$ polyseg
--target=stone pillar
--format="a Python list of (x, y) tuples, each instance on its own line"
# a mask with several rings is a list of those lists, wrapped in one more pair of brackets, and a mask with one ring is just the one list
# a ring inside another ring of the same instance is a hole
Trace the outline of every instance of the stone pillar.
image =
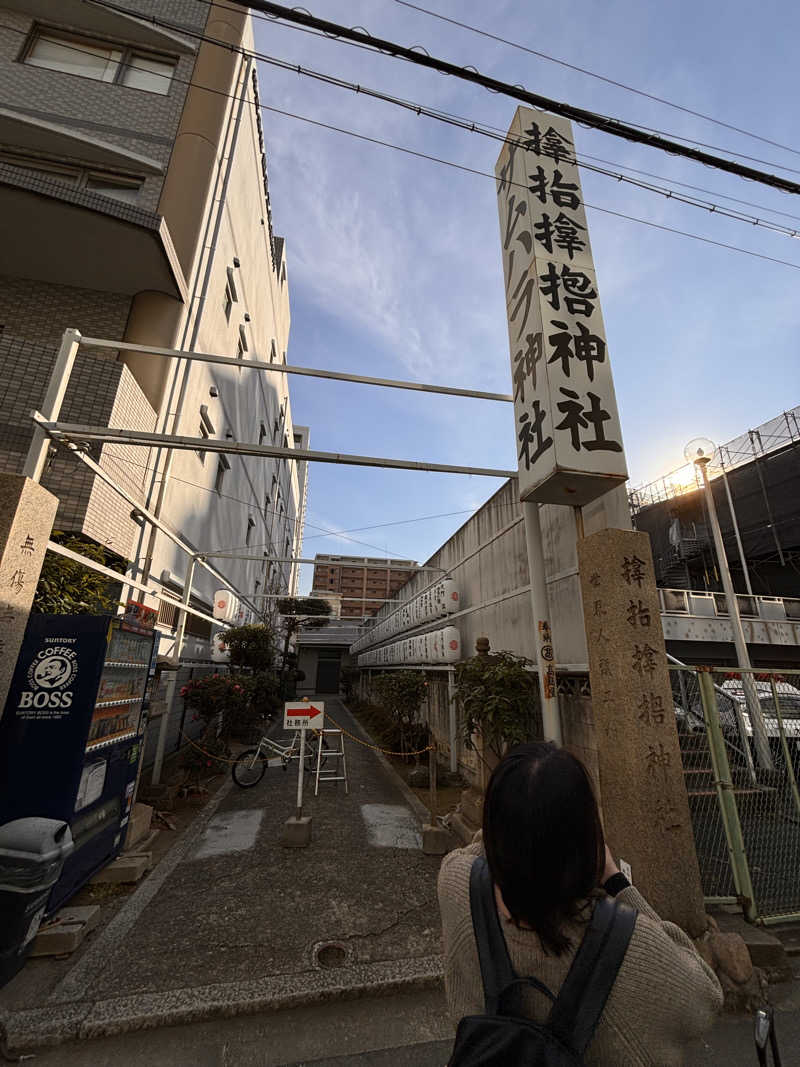
[(32, 604), (59, 500), (35, 481), (20, 475), (0, 474), (0, 718), (2, 715)]
[(633, 881), (662, 917), (671, 920), (696, 937), (705, 931), (704, 903), (683, 772), (649, 537), (645, 533), (610, 529), (594, 533), (577, 544), (585, 625), (588, 645), (592, 701), (598, 749), (599, 782), (605, 831), (613, 855), (631, 864)]

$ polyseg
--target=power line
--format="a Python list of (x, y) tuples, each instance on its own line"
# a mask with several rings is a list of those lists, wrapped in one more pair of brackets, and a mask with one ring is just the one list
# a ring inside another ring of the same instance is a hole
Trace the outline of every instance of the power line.
[[(731, 156), (800, 175), (800, 170), (774, 161), (769, 161), (743, 153), (731, 148), (714, 145), (696, 139), (672, 132), (666, 132), (660, 129), (633, 122), (629, 120), (628, 124), (638, 130), (644, 131), (688, 144), (706, 148), (712, 151), (724, 153)], [(255, 19), (277, 25), (281, 28), (304, 33), (319, 38), (332, 39), (330, 34), (300, 25), (276, 23), (276, 17), (264, 14), (254, 10), (250, 10), (250, 16)], [(354, 40), (347, 40), (343, 42), (351, 47), (370, 52), (374, 54), (381, 52), (373, 46), (364, 44)], [(224, 8), (224, 4), (217, 0), (196, 0), (207, 6)], [(185, 32), (193, 32), (174, 24), (171, 28)], [(604, 120), (611, 122), (615, 121), (608, 116), (600, 115)], [(103, 0), (95, 0), (102, 6), (110, 6)], [(367, 33), (362, 26), (352, 28)], [(787, 151), (797, 151), (788, 147)], [(472, 70), (469, 66), (463, 69)], [(416, 44), (413, 48), (420, 48)], [(295, 10), (306, 11), (299, 8)], [(232, 0), (233, 3), (240, 0)]]
[[(581, 160), (587, 159), (629, 172), (671, 183), (671, 184), (696, 191), (705, 193), (712, 196), (757, 209), (760, 211), (781, 216), (800, 222), (800, 216), (771, 207), (735, 197), (716, 191), (684, 182), (672, 177), (667, 177), (612, 161), (582, 153)], [(576, 165), (582, 165), (580, 161)]]
[[(436, 119), (506, 143), (517, 144), (524, 148), (524, 144), (499, 135), (468, 120), (458, 119), (356, 84), (281, 60), (256, 51), (247, 50), (199, 33), (193, 33), (199, 39), (255, 58), (266, 63), (301, 74), (363, 94), (367, 94)], [(797, 230), (772, 222), (723, 208), (716, 204), (704, 202), (678, 193), (635, 180), (620, 173), (610, 172), (574, 158), (573, 162), (577, 165), (615, 179), (664, 196), (732, 219), (775, 231), (791, 237), (799, 237)], [(458, 164), (386, 142), (265, 105), (260, 105), (262, 109), (310, 123), (390, 148), (472, 173), (490, 177), (494, 180), (494, 176)], [(687, 236), (769, 261), (794, 267), (798, 265), (716, 241), (665, 226), (659, 226), (633, 216), (592, 205), (585, 206), (680, 235)], [(177, 27), (152, 17), (151, 21), (172, 29)], [(114, 5), (97, 0), (98, 4), (114, 9)]]
[[(459, 66), (382, 38), (362, 32), (265, 0), (230, 0), (238, 6), (251, 7), (280, 19), (321, 30), (331, 36), (345, 41), (370, 44), (377, 50), (406, 61), (468, 82), (612, 135), (700, 162), (712, 167), (792, 193), (800, 193), (799, 183), (691, 148), (656, 134), (645, 132), (642, 128), (555, 100), (482, 74), (475, 69)], [(110, 8), (114, 5), (102, 3)]]
[[(699, 192), (703, 193), (746, 206), (755, 208), (760, 211), (778, 215), (800, 222), (800, 216), (761, 204), (737, 198), (721, 192), (683, 182), (673, 178), (621, 164), (615, 161), (611, 161), (584, 153), (582, 153), (580, 158), (576, 158), (574, 161), (578, 166), (584, 166), (583, 160), (589, 160), (622, 170), (663, 181)], [(464, 128), (468, 128), (471, 132), (482, 133), (490, 137), (493, 132), (502, 135), (496, 138), (504, 143), (509, 143), (508, 139), (502, 129), (487, 123), (472, 119), (466, 118), (460, 115), (432, 109), (427, 109), (414, 102), (378, 93), (373, 90), (367, 90), (364, 86), (356, 85), (352, 83), (348, 84), (336, 79), (336, 84), (350, 88), (363, 94), (368, 93), (388, 102), (401, 105), (410, 108), (416, 112), (425, 114), (429, 117), (433, 117), (439, 119), (451, 119)], [(316, 31), (312, 31), (299, 26), (289, 25), (282, 28), (300, 31), (309, 33), (314, 36), (329, 39), (326, 34)], [(275, 60), (275, 57), (267, 57), (262, 53), (254, 52), (255, 57), (261, 61), (267, 63), (271, 63), (283, 66), (283, 62)], [(250, 11), (251, 17), (275, 25), (275, 20), (273, 17), (261, 14), (255, 11)], [(220, 3), (219, 0), (197, 0), (197, 2), (205, 4), (207, 6), (224, 8), (224, 4)], [(305, 71), (305, 69), (302, 73), (314, 74), (322, 78), (328, 77), (317, 72)], [(734, 155), (741, 155), (730, 149), (715, 149), (719, 151), (726, 151)], [(294, 65), (289, 64), (284, 68), (294, 71), (297, 69)], [(745, 158), (758, 162), (766, 162), (748, 156), (741, 156)], [(766, 165), (775, 166), (780, 168), (782, 164), (767, 162)], [(689, 138), (684, 138), (690, 143), (702, 144)], [(767, 140), (767, 143), (774, 144), (778, 147), (786, 147)], [(366, 50), (374, 53), (374, 48), (369, 48), (362, 46)], [(681, 105), (669, 105), (680, 109)], [(793, 173), (800, 173), (800, 170), (792, 170)], [(401, 3), (405, 0), (395, 0), (395, 2)], [(738, 130), (738, 127), (728, 127), (734, 130)], [(619, 177), (615, 173), (608, 176)], [(575, 70), (582, 70), (582, 68), (576, 67)], [(750, 136), (756, 137), (759, 135), (750, 134)], [(604, 171), (599, 170), (600, 173), (609, 173)], [(709, 121), (719, 121), (710, 118)], [(681, 139), (678, 135), (670, 134)], [(797, 151), (793, 149), (786, 149), (790, 151)], [(356, 42), (347, 42), (354, 45)], [(414, 5), (408, 4), (407, 6), (413, 7)], [(554, 60), (554, 62), (563, 62), (558, 60)], [(594, 76), (602, 78), (599, 74)], [(727, 124), (720, 122), (721, 126)], [(640, 127), (643, 129), (648, 129), (648, 127)], [(783, 169), (791, 170), (791, 168), (782, 168)], [(658, 96), (653, 99), (659, 100)], [(649, 94), (643, 93), (646, 97)], [(446, 21), (456, 21), (446, 19)], [(700, 115), (700, 117), (709, 117)], [(653, 130), (653, 132), (662, 132)], [(532, 53), (537, 55), (540, 53)], [(634, 89), (635, 92), (639, 91)]]
[(461, 21), (405, 0), (394, 0), (395, 3), (441, 21), (454, 25), (478, 35), (603, 82), (631, 93), (709, 122), (724, 128), (800, 156), (799, 150), (666, 99), (558, 58)]
[[(471, 120), (453, 116), (362, 86), (307, 68), (297, 67), (287, 61), (261, 53), (244, 49), (195, 33), (202, 40), (252, 57), (279, 68), (303, 74), (319, 80), (371, 96), (463, 129), (489, 137), (502, 143), (519, 144), (496, 132), (496, 128), (482, 126)], [(709, 212), (796, 238), (800, 236), (797, 230), (766, 220), (723, 208), (719, 205), (683, 195), (672, 190), (654, 186), (588, 163), (576, 157), (572, 162), (581, 167), (611, 178)], [(495, 175), (424, 153), (267, 105), (261, 103), (259, 108), (336, 132), (470, 173), (495, 180)], [(608, 213), (639, 223), (779, 264), (794, 267), (798, 265), (732, 245), (716, 241), (595, 205), (585, 204), (589, 208)], [(243, 99), (236, 95), (183, 79), (173, 78), (176, 82), (199, 88), (236, 101)], [(181, 28), (152, 18), (153, 22), (172, 29)], [(78, 52), (85, 52), (77, 46), (64, 45), (69, 49)], [(0, 24), (0, 28), (20, 33), (24, 32)], [(244, 103), (255, 104), (245, 96)], [(102, 6), (115, 7), (96, 0)], [(527, 188), (519, 183), (512, 183), (521, 188)], [(205, 4), (214, 0), (198, 0)]]
[[(420, 522), (475, 513), (476, 509), (470, 508), (449, 512), (411, 518), (410, 519), (398, 520), (356, 528), (350, 528), (340, 533), (350, 533), (383, 528)], [(481, 509), (486, 510), (503, 508), (507, 508), (508, 504), (498, 505), (494, 505), (484, 504)], [(318, 535), (314, 535), (304, 540), (310, 540), (315, 539)]]
[[(288, 515), (281, 516), (276, 509), (262, 507), (257, 503), (241, 499), (225, 493), (219, 492), (215, 489), (173, 475), (174, 480), (188, 486), (210, 493), (214, 493), (220, 497), (241, 504), (249, 509), (258, 511), (262, 514), (269, 513), (276, 517), (284, 519), (295, 527), (300, 520), (297, 516), (293, 518)], [(341, 537), (350, 542), (382, 552), (387, 549), (344, 535), (338, 531), (334, 531), (305, 520), (305, 524), (322, 532), (317, 536), (328, 536)], [(147, 472), (154, 472), (156, 468), (111, 451), (106, 451), (105, 455), (116, 460), (142, 469)], [(259, 548), (272, 547), (265, 543), (260, 545), (240, 546), (245, 547)], [(398, 554), (392, 553), (394, 557), (399, 558)]]
[[(485, 172), (374, 138), (303, 116), (266, 105), (260, 105), (263, 109), (361, 140), (408, 154), (475, 175), (488, 178), (495, 182), (495, 175), (489, 172)], [(613, 210), (584, 202), (584, 207), (705, 243), (737, 252), (770, 262), (800, 270), (800, 264), (787, 261), (716, 240)], [(708, 208), (709, 212), (736, 218), (737, 216), (722, 209)], [(664, 193), (668, 198), (687, 203), (692, 202), (675, 194)], [(768, 229), (777, 228), (771, 224), (753, 220), (753, 224)], [(789, 236), (797, 236), (797, 232), (780, 226), (776, 227)], [(512, 186), (528, 189), (518, 182), (509, 182)]]
[[(489, 131), (500, 134), (503, 142), (508, 143), (504, 131), (500, 128), (487, 123), (471, 119), (452, 113), (425, 108), (413, 102), (396, 98), (367, 89), (363, 86), (349, 85), (334, 78), (334, 83), (377, 98), (393, 103), (408, 107), (418, 113), (425, 114), (429, 117), (453, 119), (459, 124), (473, 132), (483, 133), (490, 135)], [(574, 161), (579, 166), (583, 165), (581, 161), (588, 159), (627, 171), (667, 182), (724, 199), (745, 205), (768, 213), (780, 215), (800, 222), (800, 217), (784, 211), (764, 205), (744, 200), (725, 194), (656, 174), (604, 159), (582, 152), (581, 158)], [(755, 162), (800, 174), (800, 169), (790, 168), (776, 162), (766, 161), (737, 152), (732, 149), (713, 146), (672, 133), (667, 135), (692, 144), (696, 144)], [(280, 27), (295, 31), (304, 32), (316, 37), (330, 39), (327, 34), (291, 24)], [(275, 18), (255, 11), (250, 11), (251, 17), (275, 25)], [(217, 0), (196, 0), (208, 6), (224, 8), (224, 5)], [(273, 57), (267, 57), (261, 53), (254, 52), (255, 57), (264, 62), (278, 64)], [(376, 49), (366, 46), (359, 46), (354, 42), (346, 42), (349, 44), (374, 53)], [(637, 126), (641, 129), (663, 134), (663, 131), (644, 126)], [(288, 63), (285, 68), (297, 72), (297, 66)], [(305, 70), (300, 73), (313, 74), (310, 70)], [(319, 74), (322, 80), (328, 76)], [(750, 134), (754, 137), (758, 135)], [(786, 149), (790, 151), (796, 150)]]
[[(305, 525), (322, 532), (303, 540), (310, 540), (319, 537), (339, 537), (352, 543), (378, 551), (388, 553), (388, 549), (348, 536), (352, 533), (443, 518), (475, 513), (476, 509), (469, 508), (451, 512), (394, 521), (341, 531), (328, 529), (305, 519)], [(241, 504), (250, 509), (259, 510), (258, 505), (226, 493), (218, 492), (214, 489), (174, 475), (174, 480), (188, 486), (210, 493), (214, 493), (220, 497)], [(140, 468), (150, 473), (154, 468), (112, 451), (106, 451), (105, 455), (109, 458)], [(508, 504), (492, 505), (487, 503), (481, 506), (483, 510), (507, 508)], [(239, 547), (257, 549), (271, 546), (265, 543)], [(279, 513), (273, 509), (261, 508), (262, 513), (267, 512), (279, 518)], [(300, 519), (296, 517), (285, 516), (286, 521), (296, 525)], [(400, 558), (403, 553), (391, 552), (386, 558)]]

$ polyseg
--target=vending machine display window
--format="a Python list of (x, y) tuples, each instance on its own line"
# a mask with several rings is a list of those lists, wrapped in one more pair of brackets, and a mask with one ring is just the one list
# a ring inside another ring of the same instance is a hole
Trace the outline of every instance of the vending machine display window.
[(50, 914), (120, 852), (132, 805), (144, 730), (143, 699), (153, 653), (153, 612), (140, 604), (122, 617), (31, 615), (0, 724), (0, 824), (32, 815), (69, 821), (75, 845), (47, 905)]

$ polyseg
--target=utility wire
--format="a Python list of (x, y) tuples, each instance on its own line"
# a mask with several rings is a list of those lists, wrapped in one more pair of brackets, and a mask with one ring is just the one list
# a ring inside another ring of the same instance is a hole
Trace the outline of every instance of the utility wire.
[[(629, 124), (638, 130), (644, 131), (714, 151), (796, 174), (800, 174), (800, 170), (772, 161), (768, 161), (743, 153), (731, 148), (714, 145), (683, 135), (640, 124), (629, 120)], [(319, 38), (332, 39), (330, 34), (290, 23), (276, 23), (276, 17), (251, 10), (250, 17), (290, 30), (304, 33)], [(376, 47), (349, 40), (342, 42), (349, 46), (376, 54)], [(196, 0), (206, 6), (224, 8), (224, 4), (217, 0)], [(95, 0), (101, 6), (109, 6), (105, 0)], [(366, 29), (357, 26), (353, 28), (367, 33)], [(601, 115), (604, 120), (612, 121), (609, 116)], [(176, 24), (173, 29), (182, 29)], [(798, 151), (788, 147), (787, 151)], [(182, 30), (182, 32), (196, 32), (194, 31)], [(307, 13), (306, 9), (297, 9)], [(412, 46), (416, 49), (422, 46)], [(782, 144), (777, 146), (783, 148)]]
[[(397, 43), (292, 9), (264, 0), (230, 0), (238, 6), (248, 7), (290, 22), (318, 29), (340, 40), (372, 45), (375, 49), (406, 61), (471, 83), (609, 134), (699, 162), (718, 169), (792, 193), (800, 193), (800, 183), (749, 167), (670, 140), (627, 123), (541, 95), (482, 74), (474, 69), (459, 66)], [(114, 6), (103, 2), (102, 6)]]
[(629, 92), (745, 136), (796, 155), (800, 155), (800, 150), (773, 140), (653, 94), (550, 55), (456, 19), (405, 0), (392, 0), (397, 4), (494, 41)]
[[(281, 517), (278, 511), (274, 509), (261, 507), (252, 501), (244, 500), (192, 481), (174, 476), (174, 480), (190, 487), (210, 493), (214, 493), (220, 497), (241, 504), (251, 510), (259, 511), (262, 515), (269, 513), (278, 518), (282, 518), (293, 526), (298, 524), (300, 518), (286, 515)], [(325, 528), (306, 519), (305, 525), (322, 532), (314, 536), (324, 537), (328, 536), (341, 537), (349, 542), (381, 552), (388, 551), (383, 547), (374, 545), (346, 535), (338, 531)], [(146, 472), (153, 472), (155, 468), (114, 452), (106, 451), (105, 455), (119, 462), (125, 463), (140, 468)], [(269, 543), (241, 546), (255, 549), (272, 547)], [(392, 553), (392, 558), (399, 558), (398, 554)]]
[[(453, 116), (362, 86), (307, 68), (300, 68), (286, 61), (257, 52), (253, 52), (196, 33), (200, 39), (232, 51), (237, 51), (279, 68), (295, 72), (389, 102), (442, 122), (491, 138), (501, 143), (523, 145), (504, 136), (491, 127), (484, 127), (474, 121)], [(585, 162), (585, 157), (568, 160), (591, 171), (686, 204), (729, 218), (796, 238), (800, 237), (798, 230), (740, 212), (723, 208), (718, 204), (683, 195), (668, 188), (658, 187)], [(259, 104), (261, 109), (375, 144), (493, 180), (493, 174), (472, 168), (401, 146), (267, 105)], [(793, 267), (798, 265), (772, 257), (651, 222), (595, 205), (585, 204), (586, 207), (688, 237), (772, 262)], [(236, 101), (242, 100), (239, 96), (183, 79), (173, 78), (176, 82), (199, 88)], [(175, 30), (181, 27), (153, 19), (158, 24)], [(77, 53), (86, 51), (76, 46), (64, 45)], [(24, 32), (0, 24), (0, 28), (20, 33)], [(243, 101), (249, 104), (255, 103), (245, 96)], [(100, 6), (112, 6), (97, 0)], [(527, 188), (519, 183), (512, 183), (521, 188)], [(777, 212), (793, 219), (788, 213)], [(210, 0), (198, 0), (206, 4)], [(761, 208), (769, 212), (773, 209)]]
[[(673, 177), (668, 177), (598, 157), (582, 153), (580, 159), (589, 160), (617, 168), (623, 171), (648, 177), (698, 192), (702, 192), (714, 197), (757, 209), (759, 211), (777, 215), (800, 222), (800, 216), (758, 203), (731, 196), (716, 190), (712, 190), (681, 181)], [(581, 167), (581, 161), (576, 164)]]
[[(495, 175), (387, 142), (300, 115), (265, 105), (261, 105), (263, 109), (322, 128), (421, 158), (468, 173), (496, 181)], [(726, 243), (610, 209), (584, 202), (584, 207), (698, 241), (744, 254), (766, 261), (800, 270), (800, 264), (791, 262)], [(775, 224), (764, 223), (760, 220), (752, 220), (752, 224), (760, 228), (777, 229), (789, 236), (798, 237), (798, 232)], [(663, 192), (667, 198), (690, 204), (692, 201), (679, 195)], [(711, 206), (709, 212), (737, 219), (736, 215)], [(508, 184), (527, 190), (527, 186), (511, 180)]]

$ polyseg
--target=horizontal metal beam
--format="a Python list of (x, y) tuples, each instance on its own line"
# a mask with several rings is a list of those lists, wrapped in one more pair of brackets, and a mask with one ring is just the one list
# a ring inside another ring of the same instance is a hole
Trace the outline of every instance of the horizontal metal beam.
[[(317, 562), (315, 558), (293, 557), (273, 557), (262, 555), (243, 555), (231, 552), (198, 553), (198, 559), (207, 556), (211, 558), (224, 558), (277, 563), (288, 563), (311, 564)], [(358, 564), (336, 563), (335, 566), (346, 567), (351, 567), (355, 569), (368, 569), (417, 572), (432, 571), (439, 573), (446, 573), (443, 568), (426, 566), (396, 565), (388, 567), (378, 564)], [(312, 593), (290, 599), (319, 599), (319, 597), (314, 597)], [(362, 597), (357, 597), (358, 600), (380, 598)], [(280, 598), (291, 598), (286, 594), (279, 594)]]
[(293, 449), (211, 438), (194, 437), (58, 422), (47, 422), (40, 413), (34, 412), (32, 417), (39, 426), (55, 439), (63, 438), (79, 444), (86, 441), (169, 448), (179, 450), (207, 452), (313, 462), (392, 469), (465, 474), (506, 479), (517, 476), (517, 471), (456, 465), (317, 451), (304, 449)]
[[(359, 597), (344, 597), (338, 598), (344, 603), (349, 601), (360, 603), (366, 601), (373, 603), (400, 603), (400, 599), (392, 599), (370, 596), (363, 596)], [(285, 599), (289, 598), (287, 594), (275, 593), (256, 593), (251, 595), (253, 599)], [(290, 599), (325, 599), (324, 596), (309, 594), (300, 594)]]
[[(131, 494), (117, 483), (114, 478), (89, 456), (79, 450), (74, 443), (69, 442), (68, 446), (74, 455), (98, 477), (141, 514), (144, 519), (153, 525), (190, 557), (196, 555), (193, 547), (189, 545)], [(204, 560), (199, 560), (200, 565), (234, 593), (240, 600), (257, 613), (258, 609), (235, 585), (216, 568)], [(38, 412), (33, 412), (33, 419), (49, 433), (49, 426)], [(125, 580), (127, 584), (133, 584), (126, 576)]]
[(143, 591), (156, 599), (218, 626), (221, 624), (211, 616), (162, 594), (142, 583), (138, 582), (95, 561), (79, 554), (57, 543), (50, 540), (47, 545), (47, 550), (60, 555), (122, 584)]
[(239, 369), (263, 370), (273, 372), (335, 380), (359, 384), (510, 403), (514, 400), (511, 394), (498, 393), (398, 380), (351, 374), (323, 369), (248, 359), (244, 360), (215, 354), (194, 352), (85, 337), (81, 341), (81, 345), (133, 352), (143, 354), (230, 366)]

